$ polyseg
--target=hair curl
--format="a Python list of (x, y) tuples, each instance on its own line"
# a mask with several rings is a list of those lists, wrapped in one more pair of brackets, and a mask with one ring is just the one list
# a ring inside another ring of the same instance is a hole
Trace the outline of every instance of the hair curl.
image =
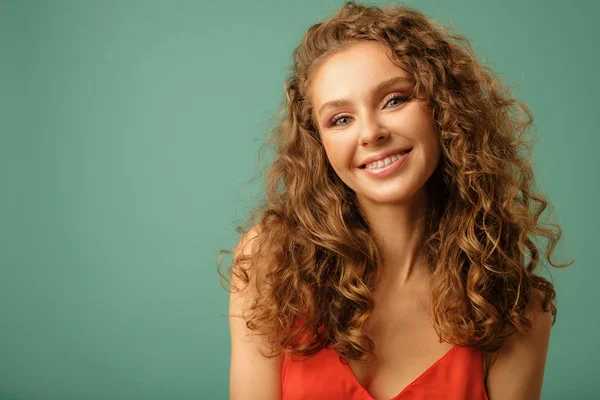
[[(293, 69), (285, 84), (286, 105), (281, 110), (283, 117), (271, 133), (268, 143), (275, 147), (276, 157), (268, 169), (265, 183), (266, 197), (252, 210), (247, 228), (237, 227), (239, 233), (247, 232), (254, 224), (260, 231), (250, 256), (237, 256), (228, 270), (247, 284), (250, 279), (244, 264), (269, 267), (256, 269), (256, 296), (245, 325), (268, 336), (274, 356), (281, 353), (307, 357), (331, 346), (345, 359), (363, 359), (372, 354), (374, 343), (361, 329), (373, 307), (372, 288), (377, 279), (381, 259), (367, 222), (356, 205), (355, 193), (342, 182), (329, 164), (314, 119), (308, 91), (313, 70), (330, 55), (360, 41), (374, 41), (384, 44), (395, 61), (413, 76), (417, 93), (424, 93), (438, 130), (442, 153), (439, 166), (427, 183), (431, 200), (422, 243), (432, 274), (432, 318), (440, 340), (494, 351), (508, 335), (532, 328), (525, 309), (534, 300), (535, 290), (543, 293), (543, 309), (551, 309), (554, 325), (556, 316), (554, 284), (533, 272), (542, 260), (536, 238), (547, 238), (546, 258), (553, 267), (563, 268), (573, 264), (555, 264), (549, 259), (562, 235), (561, 227), (550, 222), (546, 227), (538, 220), (549, 204), (545, 197), (536, 193), (529, 144), (524, 135), (534, 118), (526, 105), (513, 97), (492, 70), (478, 62), (467, 39), (407, 6), (381, 8), (346, 2), (331, 18), (310, 27), (293, 53)], [(218, 273), (228, 282), (219, 262)]]

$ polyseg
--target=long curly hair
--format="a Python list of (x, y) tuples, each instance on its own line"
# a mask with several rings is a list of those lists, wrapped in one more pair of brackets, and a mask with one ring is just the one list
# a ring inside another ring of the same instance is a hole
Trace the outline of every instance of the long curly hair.
[[(410, 7), (398, 6), (383, 8), (347, 2), (329, 18), (310, 27), (293, 53), (293, 67), (285, 81), (285, 102), (280, 111), (281, 118), (271, 131), (267, 144), (275, 148), (275, 159), (269, 164), (265, 180), (265, 196), (253, 210), (245, 226), (236, 226), (241, 235), (256, 227), (251, 254), (237, 254), (227, 272), (246, 284), (251, 280), (247, 269), (255, 267), (255, 300), (243, 316), (249, 329), (268, 336), (272, 351), (267, 358), (283, 353), (306, 359), (324, 348), (334, 348), (343, 359), (365, 360), (373, 353), (374, 343), (362, 329), (373, 307), (372, 290), (379, 276), (381, 257), (366, 219), (357, 206), (356, 196), (330, 167), (315, 121), (308, 91), (313, 72), (328, 56), (360, 41), (377, 41), (390, 50), (394, 60), (414, 77), (415, 92), (425, 96), (439, 135), (442, 152), (438, 167), (427, 183), (430, 201), (422, 243), (428, 266), (431, 270), (432, 320), (440, 340), (490, 351), (498, 349), (506, 337), (533, 327), (525, 312), (537, 293), (543, 293), (543, 309), (552, 312), (552, 325), (556, 320), (555, 292), (553, 283), (534, 273), (541, 261), (539, 238), (547, 238), (546, 258), (551, 266), (562, 269), (573, 263), (555, 264), (549, 259), (563, 233), (556, 223), (543, 224), (539, 219), (549, 203), (535, 188), (530, 143), (524, 134), (533, 123), (532, 113), (525, 104), (514, 98), (493, 71), (478, 61), (468, 40)], [(233, 290), (240, 290), (221, 271), (222, 253), (235, 254), (230, 250), (220, 250), (217, 271)]]

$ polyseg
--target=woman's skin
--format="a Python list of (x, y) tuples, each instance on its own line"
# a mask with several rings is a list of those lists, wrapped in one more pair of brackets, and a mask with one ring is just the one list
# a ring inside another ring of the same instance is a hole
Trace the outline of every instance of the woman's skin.
[[(423, 100), (415, 98), (404, 100), (393, 96), (405, 97), (411, 87), (410, 75), (390, 60), (383, 45), (372, 42), (360, 42), (330, 56), (319, 65), (311, 80), (310, 97), (315, 119), (328, 159), (338, 176), (356, 193), (359, 205), (368, 220), (382, 255), (382, 279), (374, 289), (374, 307), (364, 328), (375, 343), (376, 360), (372, 362), (350, 361), (350, 367), (358, 382), (376, 399), (391, 399), (454, 346), (448, 343), (440, 343), (429, 316), (431, 302), (429, 284), (430, 274), (418, 251), (423, 228), (421, 223), (427, 203), (426, 183), (440, 161), (441, 153), (438, 134), (430, 112)], [(551, 327), (551, 314), (535, 304), (527, 315), (537, 320), (529, 334), (514, 334), (499, 351), (485, 358), (484, 374), (489, 399), (532, 400), (540, 397), (545, 362)], [(249, 332), (241, 319), (231, 319), (232, 349), (231, 376), (231, 399), (280, 399), (280, 371), (282, 358), (266, 359), (259, 355), (257, 349), (265, 343), (263, 338), (244, 339)], [(413, 147), (403, 166), (389, 176), (374, 178), (360, 168), (365, 158), (393, 149)], [(240, 313), (254, 291), (244, 291), (242, 297), (232, 293), (229, 313)], [(258, 228), (253, 230), (239, 243), (237, 252), (250, 252), (247, 239), (258, 234)], [(395, 77), (406, 79), (373, 91), (381, 83)], [(330, 101), (343, 99), (345, 103), (323, 108)]]

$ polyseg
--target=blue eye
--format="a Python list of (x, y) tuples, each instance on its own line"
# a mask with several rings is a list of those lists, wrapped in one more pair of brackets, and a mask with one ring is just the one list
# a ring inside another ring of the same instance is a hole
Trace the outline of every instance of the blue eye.
[(407, 100), (406, 98), (398, 95), (396, 95), (394, 96), (387, 101), (386, 104), (388, 104), (393, 100), (402, 100), (403, 102)]
[(347, 118), (348, 118), (348, 116), (342, 115), (342, 116), (332, 119), (329, 125), (330, 126), (340, 126), (336, 124), (338, 123), (337, 122), (342, 119)]
[[(338, 121), (345, 118), (349, 118), (349, 116), (345, 115), (341, 115), (335, 117), (331, 119), (328, 125), (328, 127), (335, 126), (341, 126), (345, 124), (338, 125), (340, 124), (337, 124)], [(396, 94), (387, 100), (386, 105), (390, 103), (391, 101), (396, 100), (400, 100), (401, 102), (405, 102), (409, 98), (399, 95), (400, 94)]]

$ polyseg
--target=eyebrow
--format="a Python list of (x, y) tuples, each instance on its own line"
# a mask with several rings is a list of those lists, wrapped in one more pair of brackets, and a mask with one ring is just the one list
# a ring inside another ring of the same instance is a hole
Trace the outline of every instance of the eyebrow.
[[(379, 92), (385, 89), (398, 83), (409, 83), (413, 81), (411, 79), (403, 76), (397, 76), (390, 79), (381, 82), (371, 89), (370, 93), (372, 97), (376, 96)], [(337, 99), (325, 103), (320, 107), (318, 111), (318, 115), (321, 116), (324, 110), (328, 108), (337, 107), (348, 105), (350, 101), (346, 99)]]

